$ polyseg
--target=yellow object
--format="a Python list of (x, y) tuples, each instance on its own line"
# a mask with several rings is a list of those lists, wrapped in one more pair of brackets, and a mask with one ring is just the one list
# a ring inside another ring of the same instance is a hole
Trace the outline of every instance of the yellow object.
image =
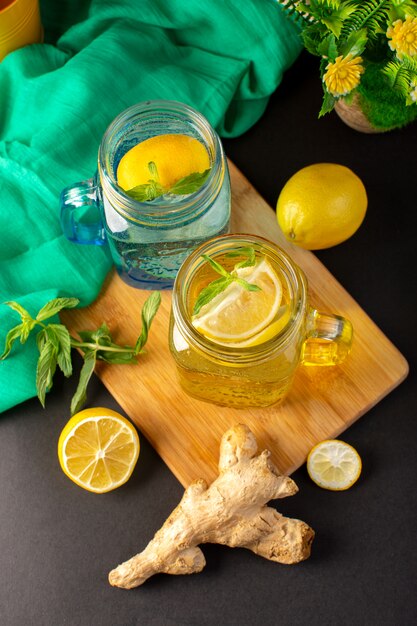
[(104, 493), (114, 489), (125, 483), (130, 477), (138, 459), (140, 447), (139, 439), (136, 429), (128, 420), (116, 412), (105, 408), (85, 409), (74, 415), (65, 426), (61, 433), (58, 444), (58, 456), (61, 468), (68, 477), (79, 486), (89, 491), (97, 493)]
[(355, 57), (349, 54), (345, 57), (339, 55), (334, 62), (329, 62), (326, 67), (326, 72), (323, 76), (323, 80), (330, 94), (336, 97), (346, 95), (359, 84), (361, 74), (365, 71), (362, 65), (362, 59), (359, 55)]
[(203, 144), (195, 138), (187, 135), (177, 134), (165, 134), (152, 137), (138, 144), (129, 150), (122, 158), (117, 169), (117, 179), (118, 185), (127, 191), (139, 185), (146, 184), (152, 178), (149, 169), (148, 165), (151, 161), (156, 165), (159, 182), (164, 188), (169, 189), (179, 180), (195, 172), (203, 172), (210, 168), (209, 156)]
[(351, 445), (339, 440), (324, 440), (312, 448), (307, 459), (307, 470), (310, 477), (317, 485), (323, 488), (336, 491), (345, 490), (351, 487), (358, 479), (361, 473), (362, 465), (361, 459), (358, 453)]
[(354, 234), (364, 219), (367, 207), (367, 195), (363, 183), (353, 171), (343, 165), (328, 163), (317, 163), (301, 169), (290, 178), (282, 189), (277, 202), (277, 217), (279, 225), (287, 239), (300, 247), (312, 250), (328, 248), (344, 241)]
[(236, 282), (231, 283), (227, 288), (202, 308), (199, 314), (193, 317), (192, 322), (195, 328), (205, 336), (213, 340), (223, 342), (241, 342), (253, 337), (268, 327), (277, 315), (282, 300), (282, 285), (277, 275), (267, 260), (264, 258), (254, 266), (237, 269), (237, 275), (246, 281), (259, 287), (260, 291), (249, 291)]
[(9, 53), (28, 44), (40, 42), (43, 40), (43, 29), (41, 24), (39, 6), (38, 0), (0, 0), (0, 61)]
[(388, 41), (391, 50), (395, 51), (397, 56), (400, 60), (403, 58), (404, 54), (412, 57), (417, 55), (417, 17), (412, 17), (411, 15), (407, 15), (405, 20), (396, 20), (387, 30), (386, 34), (390, 41)]

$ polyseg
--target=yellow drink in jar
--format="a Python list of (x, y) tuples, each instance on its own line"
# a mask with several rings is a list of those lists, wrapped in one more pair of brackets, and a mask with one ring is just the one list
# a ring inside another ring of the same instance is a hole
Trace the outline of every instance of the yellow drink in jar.
[[(217, 404), (236, 407), (267, 406), (281, 401), (287, 394), (299, 363), (329, 365), (343, 361), (350, 348), (352, 336), (351, 323), (337, 316), (320, 314), (308, 306), (307, 283), (304, 275), (285, 253), (272, 243), (251, 235), (230, 235), (209, 240), (189, 256), (181, 268), (174, 287), (170, 335), (170, 350), (176, 362), (181, 386), (192, 396)], [(214, 260), (229, 274), (258, 287), (256, 291), (245, 289), (237, 281), (233, 282), (195, 313), (195, 305), (204, 289), (222, 279), (206, 258)], [(237, 269), (247, 258), (248, 250), (253, 251), (251, 265)], [(311, 341), (324, 343), (326, 349), (308, 348)], [(320, 323), (325, 320), (324, 329), (320, 329)]]

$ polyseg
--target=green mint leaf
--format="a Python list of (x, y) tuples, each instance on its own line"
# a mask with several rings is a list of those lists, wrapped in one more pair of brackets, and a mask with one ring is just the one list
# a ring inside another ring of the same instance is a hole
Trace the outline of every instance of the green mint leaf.
[(71, 348), (71, 338), (68, 330), (63, 324), (50, 324), (48, 328), (53, 331), (58, 342), (58, 350), (57, 363), (66, 378), (72, 375)]
[(36, 321), (32, 319), (22, 318), (23, 319), (22, 326), (22, 331), (20, 337), (20, 343), (23, 344), (27, 341), (28, 338), (30, 333), (36, 324)]
[(9, 301), (4, 303), (15, 311), (21, 316), (22, 320), (22, 321), (27, 320), (31, 320), (32, 318), (29, 312), (25, 309), (18, 303), (14, 301)]
[(42, 321), (47, 319), (55, 315), (60, 311), (65, 308), (72, 308), (76, 307), (80, 303), (79, 299), (75, 298), (66, 298), (57, 298), (52, 300), (43, 306), (38, 313), (36, 317), (36, 321)]
[(53, 377), (56, 369), (57, 359), (57, 351), (54, 343), (46, 339), (43, 343), (37, 366), (36, 379), (37, 395), (43, 407), (45, 407), (45, 396), (47, 391), (52, 387)]
[[(110, 334), (109, 329), (104, 322), (97, 330), (91, 331), (78, 331), (77, 335), (78, 334), (82, 340), (82, 342), (92, 344), (94, 345), (94, 348), (99, 345), (108, 346), (111, 344), (112, 339)], [(85, 352), (85, 349), (82, 345), (81, 347)]]
[(44, 329), (46, 336), (46, 340), (51, 342), (55, 349), (57, 353), (59, 352), (60, 346), (59, 340), (55, 331), (52, 324), (50, 324)]
[(41, 353), (42, 350), (45, 343), (48, 339), (46, 329), (42, 329), (37, 335), (36, 337), (36, 341), (39, 353)]
[(130, 189), (125, 191), (128, 196), (138, 201), (142, 202), (146, 202), (151, 201), (164, 194), (165, 192), (164, 188), (157, 182), (153, 181), (148, 181), (150, 182), (140, 185), (136, 186)]
[(248, 291), (260, 291), (262, 290), (258, 285), (250, 283), (247, 281), (243, 279), (239, 278), (235, 278), (235, 281)]
[(108, 326), (104, 323), (97, 329), (97, 330), (92, 333), (92, 340), (101, 345), (108, 345), (110, 344), (112, 340)]
[(256, 263), (256, 256), (254, 248), (250, 246), (246, 246), (248, 247), (243, 247), (236, 251), (237, 252), (230, 253), (230, 256), (237, 256), (246, 255), (248, 258), (238, 263), (234, 267), (235, 271), (242, 268), (254, 266)]
[(202, 307), (209, 303), (215, 297), (227, 288), (234, 280), (230, 277), (222, 277), (212, 282), (201, 290), (197, 299), (194, 305), (193, 311), (193, 315), (198, 315)]
[(132, 347), (132, 350), (128, 352), (119, 352), (101, 351), (97, 353), (97, 359), (105, 362), (111, 364), (137, 364), (137, 360), (135, 352)]
[(5, 347), (3, 353), (0, 357), (0, 361), (6, 359), (10, 352), (12, 348), (13, 344), (21, 335), (23, 327), (23, 322), (8, 331), (5, 342)]
[(194, 193), (199, 190), (202, 185), (206, 182), (210, 173), (211, 169), (210, 168), (202, 172), (194, 172), (179, 180), (166, 192), (175, 195), (186, 195)]
[(91, 343), (94, 344), (95, 342), (93, 336), (95, 333), (95, 331), (77, 331), (78, 336), (79, 335), (83, 342), (87, 343)]
[(216, 272), (226, 278), (230, 278), (231, 274), (216, 261), (207, 255), (202, 255), (202, 256)]
[(234, 266), (234, 270), (230, 273), (216, 261), (207, 255), (201, 255), (217, 273), (221, 274), (222, 278), (213, 281), (201, 290), (194, 305), (193, 312), (193, 316), (198, 315), (202, 307), (207, 304), (219, 294), (226, 289), (227, 286), (235, 281), (248, 291), (259, 291), (262, 289), (254, 284), (248, 282), (237, 275), (237, 270), (246, 267), (254, 266), (256, 263), (256, 255), (253, 247), (247, 246), (230, 252), (225, 256), (230, 257), (240, 257), (245, 254), (248, 258), (241, 261)]
[(75, 393), (71, 402), (71, 415), (73, 415), (79, 411), (85, 403), (87, 396), (87, 387), (90, 379), (93, 373), (96, 361), (96, 351), (90, 351), (84, 355), (84, 363), (81, 370), (79, 382)]
[(153, 320), (159, 308), (161, 301), (161, 296), (160, 292), (153, 292), (147, 299), (144, 304), (141, 312), (142, 328), (134, 349), (135, 354), (139, 354), (143, 347), (147, 341), (150, 327)]
[(152, 161), (148, 163), (148, 167), (151, 177), (151, 179), (155, 182), (159, 182), (159, 174), (155, 162)]

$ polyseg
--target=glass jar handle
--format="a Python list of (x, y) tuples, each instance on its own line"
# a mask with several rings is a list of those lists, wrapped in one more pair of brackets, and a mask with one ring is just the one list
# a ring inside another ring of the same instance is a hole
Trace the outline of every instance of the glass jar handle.
[(100, 190), (95, 176), (89, 180), (80, 182), (66, 188), (61, 193), (60, 200), (61, 214), (60, 216), (62, 229), (66, 237), (71, 241), (82, 244), (89, 244), (102, 245), (106, 243), (105, 232), (100, 213)]
[(307, 319), (307, 335), (302, 348), (301, 361), (302, 365), (314, 365), (324, 366), (335, 365), (342, 362), (350, 352), (353, 336), (353, 328), (350, 321), (340, 316), (320, 312), (314, 309), (310, 309)]

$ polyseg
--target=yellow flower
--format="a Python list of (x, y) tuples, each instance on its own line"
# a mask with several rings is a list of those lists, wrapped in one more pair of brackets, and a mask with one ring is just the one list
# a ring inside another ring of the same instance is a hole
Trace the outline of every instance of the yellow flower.
[(404, 54), (411, 56), (417, 55), (417, 17), (412, 17), (408, 14), (403, 22), (403, 20), (396, 20), (387, 30), (387, 37), (392, 40), (388, 42), (391, 49), (396, 52), (397, 57), (401, 60)]
[(326, 67), (326, 72), (322, 78), (330, 94), (336, 97), (346, 95), (360, 83), (360, 76), (364, 71), (362, 64), (362, 59), (360, 56), (354, 57), (349, 53), (346, 57), (338, 56), (334, 62), (330, 62)]

